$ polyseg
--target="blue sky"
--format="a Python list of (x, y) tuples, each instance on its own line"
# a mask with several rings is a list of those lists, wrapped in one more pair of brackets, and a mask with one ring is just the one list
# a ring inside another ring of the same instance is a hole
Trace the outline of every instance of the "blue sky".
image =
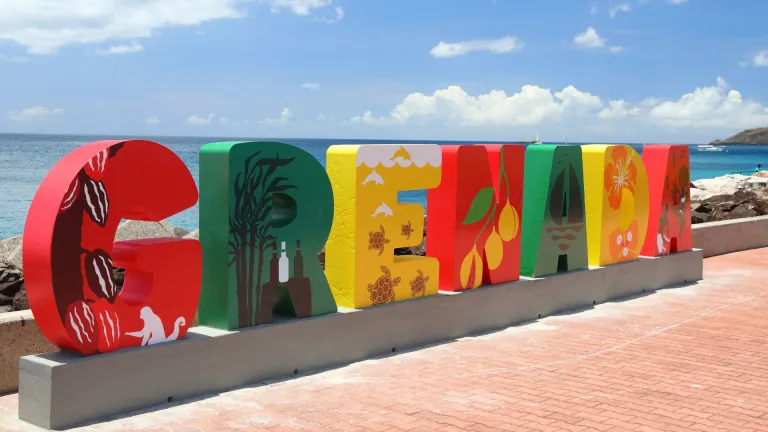
[(149, 0), (71, 0), (67, 2), (0, 0), (0, 132), (76, 133), (207, 136), (516, 140), (538, 135), (546, 141), (623, 142), (706, 142), (751, 127), (768, 126), (768, 28), (764, 25), (768, 2), (757, 0), (723, 1), (719, 0), (535, 1), (509, 0)]

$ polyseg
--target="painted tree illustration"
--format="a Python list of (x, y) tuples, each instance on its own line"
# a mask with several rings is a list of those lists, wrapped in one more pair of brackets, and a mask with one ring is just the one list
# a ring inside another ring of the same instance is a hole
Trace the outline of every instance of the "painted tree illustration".
[(237, 174), (234, 181), (234, 206), (230, 213), (230, 232), (229, 252), (231, 256), (229, 266), (235, 265), (237, 289), (239, 327), (246, 327), (260, 324), (260, 315), (262, 296), (262, 284), (265, 250), (276, 247), (277, 238), (269, 233), (272, 226), (273, 195), (297, 187), (287, 182), (289, 178), (276, 175), (279, 168), (289, 165), (295, 158), (281, 158), (277, 152), (274, 157), (264, 157), (257, 159), (263, 153), (259, 151), (245, 159), (242, 171)]

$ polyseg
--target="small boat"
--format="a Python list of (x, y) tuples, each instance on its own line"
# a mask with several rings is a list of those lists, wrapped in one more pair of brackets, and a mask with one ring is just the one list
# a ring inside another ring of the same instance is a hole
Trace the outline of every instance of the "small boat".
[(539, 138), (538, 133), (535, 140), (521, 140), (517, 141), (518, 143), (527, 144), (539, 145), (542, 144), (542, 143)]
[(717, 146), (710, 144), (706, 145), (699, 145), (697, 149), (697, 151), (720, 152), (723, 151), (725, 147), (719, 146)]

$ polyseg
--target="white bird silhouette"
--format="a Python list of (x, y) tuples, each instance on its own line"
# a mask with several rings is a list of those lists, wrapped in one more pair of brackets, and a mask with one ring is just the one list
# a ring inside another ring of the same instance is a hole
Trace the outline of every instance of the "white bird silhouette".
[(380, 214), (382, 214), (386, 216), (393, 216), (393, 212), (392, 210), (386, 203), (382, 202), (380, 206), (376, 209), (372, 216), (372, 217), (376, 217)]
[(382, 177), (374, 170), (372, 170), (372, 171), (365, 179), (362, 184), (365, 185), (369, 183), (369, 182), (373, 182), (376, 184), (383, 185), (384, 181)]
[(140, 312), (140, 318), (144, 321), (144, 326), (142, 330), (135, 332), (127, 332), (126, 335), (142, 338), (141, 346), (151, 345), (164, 342), (173, 341), (177, 339), (180, 331), (180, 327), (186, 324), (184, 317), (179, 317), (174, 324), (174, 330), (172, 334), (166, 337), (163, 324), (160, 318), (152, 310), (150, 306), (144, 306)]

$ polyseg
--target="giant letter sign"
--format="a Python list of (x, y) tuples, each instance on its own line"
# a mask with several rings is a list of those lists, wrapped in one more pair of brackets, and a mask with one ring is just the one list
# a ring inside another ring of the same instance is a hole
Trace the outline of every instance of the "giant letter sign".
[(690, 182), (689, 149), (687, 145), (645, 145), (643, 149), (642, 158), (648, 173), (650, 196), (649, 224), (642, 255), (647, 256), (658, 256), (676, 252), (691, 250), (692, 246), (690, 195)]
[(626, 145), (594, 145), (582, 146), (586, 203), (589, 264), (595, 266), (603, 266), (619, 262), (633, 260), (639, 256), (645, 239), (648, 222), (648, 181), (645, 168), (639, 154), (632, 148)]
[(200, 167), (201, 194), (200, 213), (200, 240), (204, 249), (204, 276), (199, 315), (201, 325), (227, 329), (243, 328), (273, 321), (273, 312), (288, 316), (305, 317), (337, 312), (335, 303), (317, 255), (324, 245), (331, 227), (333, 215), (333, 195), (329, 180), (321, 164), (307, 152), (295, 146), (273, 142), (224, 142), (205, 145), (201, 150)]
[(427, 255), (438, 258), (440, 262), (440, 290), (455, 291), (479, 287), (483, 284), (496, 284), (519, 279), (520, 247), (520, 218), (522, 203), (522, 189), (524, 150), (522, 145), (465, 145), (461, 146), (441, 146), (443, 170), (440, 187), (428, 190), (428, 206), (429, 234), (427, 238)]
[(328, 149), (326, 165), (333, 189), (335, 204), (333, 227), (326, 248), (326, 272), (339, 307), (360, 308), (434, 294), (438, 292), (439, 264), (436, 258), (410, 256), (394, 257), (394, 248), (419, 245), (423, 237), (424, 208), (419, 204), (398, 204), (398, 191), (427, 189), (439, 186), (441, 173), (441, 151), (439, 145), (353, 145), (333, 146)]
[[(169, 149), (150, 141), (97, 141), (76, 149), (56, 164), (43, 181), (32, 202), (24, 231), (23, 254), (25, 277), (30, 306), (41, 331), (56, 346), (88, 355), (122, 348), (155, 344), (183, 337), (194, 316), (198, 301), (202, 269), (200, 244), (195, 240), (169, 239), (148, 239), (113, 243), (117, 228), (122, 218), (150, 221), (160, 221), (194, 205), (198, 196), (194, 180), (182, 161)], [(126, 268), (125, 285), (118, 291), (112, 274), (113, 266)]]
[(536, 277), (562, 272), (587, 268), (586, 222), (585, 218), (581, 147), (561, 145), (537, 145), (526, 148), (523, 205), (523, 228), (521, 252), (521, 276)]

